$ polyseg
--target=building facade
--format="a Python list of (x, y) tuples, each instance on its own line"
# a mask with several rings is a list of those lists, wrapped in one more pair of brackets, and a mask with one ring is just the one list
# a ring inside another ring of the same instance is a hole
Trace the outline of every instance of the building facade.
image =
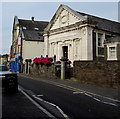
[(51, 57), (56, 56), (56, 60), (60, 60), (61, 57), (66, 57), (70, 60), (72, 61), (79, 60), (96, 60), (100, 59), (113, 60), (119, 60), (120, 58), (120, 32), (119, 27), (120, 29), (120, 23), (101, 18), (83, 13), (82, 13), (75, 11), (67, 6), (63, 5), (60, 5), (60, 6), (44, 31), (45, 55), (47, 55)]
[(36, 57), (41, 57), (41, 55), (44, 55), (44, 40), (43, 33), (44, 29), (48, 24), (48, 22), (39, 21), (35, 21), (33, 16), (31, 20), (18, 19), (18, 18), (19, 17), (15, 16), (13, 25), (12, 38), (12, 44), (10, 54), (11, 54), (11, 58), (13, 59), (19, 57), (19, 56), (22, 57), (23, 63), (24, 63), (26, 59), (32, 59), (32, 60)]

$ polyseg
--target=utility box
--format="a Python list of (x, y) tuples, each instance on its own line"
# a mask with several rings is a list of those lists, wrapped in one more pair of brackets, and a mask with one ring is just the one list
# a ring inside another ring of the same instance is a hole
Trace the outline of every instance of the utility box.
[(6, 74), (5, 77), (4, 85), (5, 91), (6, 92), (18, 92), (18, 79), (17, 74)]

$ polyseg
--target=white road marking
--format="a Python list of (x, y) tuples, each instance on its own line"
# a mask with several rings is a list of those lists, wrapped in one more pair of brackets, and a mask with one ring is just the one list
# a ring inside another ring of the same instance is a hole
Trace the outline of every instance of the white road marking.
[(115, 106), (119, 106), (118, 105), (111, 103), (102, 101), (103, 103)]
[[(47, 101), (43, 100), (42, 101), (44, 102), (57, 108), (61, 114), (62, 114), (65, 119), (69, 119), (67, 115), (59, 108), (60, 107), (56, 105)], [(34, 95), (34, 99), (35, 98), (41, 101), (41, 98), (37, 97)]]
[[(43, 95), (35, 95), (34, 93), (32, 96), (33, 96), (33, 98), (37, 99), (43, 102), (55, 107), (58, 109), (59, 112), (61, 113), (65, 119), (69, 119), (68, 116), (58, 106), (52, 103), (50, 103), (50, 102), (46, 101), (39, 97), (43, 96)], [(19, 90), (22, 91), (25, 93), (22, 89), (22, 87), (21, 86), (19, 86)], [(29, 92), (32, 92), (33, 93), (30, 89)], [(30, 96), (28, 95), (31, 98)], [(21, 87), (21, 88), (20, 88)], [(25, 89), (24, 89), (25, 90)], [(27, 94), (26, 94), (27, 95)], [(33, 99), (32, 99), (33, 100)], [(54, 119), (55, 119), (55, 118)]]
[(73, 94), (77, 94), (82, 93), (84, 92), (73, 92)]
[(36, 102), (26, 93), (21, 89), (19, 87), (19, 91), (23, 93), (29, 100), (41, 110), (49, 117), (55, 119), (57, 118), (54, 116), (45, 109), (42, 107)]
[[(41, 98), (38, 99), (41, 101), (43, 101), (43, 99)], [(35, 98), (36, 98), (36, 95), (31, 95)]]
[(85, 93), (85, 95), (88, 95), (86, 96), (92, 97), (92, 95)]
[(36, 95), (39, 97), (43, 97), (43, 95)]
[[(90, 97), (93, 98), (94, 96), (98, 96), (98, 97), (104, 98), (104, 99), (107, 99), (115, 102), (120, 102), (120, 100), (114, 99), (104, 96), (98, 94), (92, 93), (91, 92), (86, 92), (86, 91), (76, 88), (70, 86), (64, 85), (64, 84), (57, 83), (52, 81), (45, 81), (45, 80), (43, 81), (43, 80), (41, 80), (42, 82), (48, 83), (48, 84), (51, 84), (56, 86), (62, 87), (62, 88), (65, 88), (65, 89), (72, 90), (73, 91), (73, 90), (76, 91), (76, 93), (74, 91), (73, 94), (79, 94), (79, 93), (83, 93), (84, 94), (86, 93), (87, 94), (88, 93), (88, 96)], [(107, 103), (107, 102), (101, 101), (102, 103), (109, 104), (114, 106), (119, 106), (117, 104), (114, 104), (114, 103)], [(23, 76), (23, 77), (30, 78), (30, 79), (35, 79), (31, 77)], [(78, 91), (79, 93), (77, 93)], [(91, 94), (89, 95), (89, 94)], [(90, 95), (92, 95), (90, 96)], [(98, 99), (99, 100), (99, 99)]]
[[(115, 102), (119, 102), (120, 104), (120, 100), (111, 98), (109, 97), (104, 96), (90, 92), (87, 91), (87, 92), (84, 90), (83, 90), (69, 86), (68, 86), (64, 84), (57, 83), (53, 81), (49, 81), (41, 80), (40, 81), (50, 84), (64, 88), (70, 90), (77, 92), (82, 92), (80, 93), (84, 92), (85, 94), (85, 92), (91, 95), (97, 96), (102, 98), (110, 100)], [(34, 79), (34, 78), (26, 76), (21, 76), (27, 78)], [(75, 94), (74, 92), (73, 94)], [(37, 80), (38, 80), (38, 79), (37, 78)]]
[(92, 98), (95, 100), (100, 102), (102, 101), (96, 98)]
[(82, 92), (73, 92), (73, 94), (81, 94), (79, 93), (84, 94), (88, 96), (97, 101), (102, 103), (111, 105), (115, 106), (119, 106), (117, 104), (106, 102), (94, 97), (95, 96)]

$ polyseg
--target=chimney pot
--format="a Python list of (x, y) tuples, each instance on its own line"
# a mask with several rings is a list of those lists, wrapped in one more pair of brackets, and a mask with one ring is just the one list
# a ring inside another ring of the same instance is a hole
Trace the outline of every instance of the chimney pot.
[(30, 18), (33, 20), (31, 21), (34, 21), (34, 17)]

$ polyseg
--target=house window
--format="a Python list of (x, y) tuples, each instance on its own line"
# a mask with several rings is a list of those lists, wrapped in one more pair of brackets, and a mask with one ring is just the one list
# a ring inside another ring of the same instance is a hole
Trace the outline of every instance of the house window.
[(98, 34), (98, 46), (103, 46), (102, 38), (102, 34)]
[(109, 58), (115, 58), (116, 56), (116, 47), (109, 47)]
[(98, 52), (98, 56), (100, 56), (104, 57), (104, 51), (103, 38), (102, 39), (103, 34), (98, 33), (98, 50), (97, 48)]

